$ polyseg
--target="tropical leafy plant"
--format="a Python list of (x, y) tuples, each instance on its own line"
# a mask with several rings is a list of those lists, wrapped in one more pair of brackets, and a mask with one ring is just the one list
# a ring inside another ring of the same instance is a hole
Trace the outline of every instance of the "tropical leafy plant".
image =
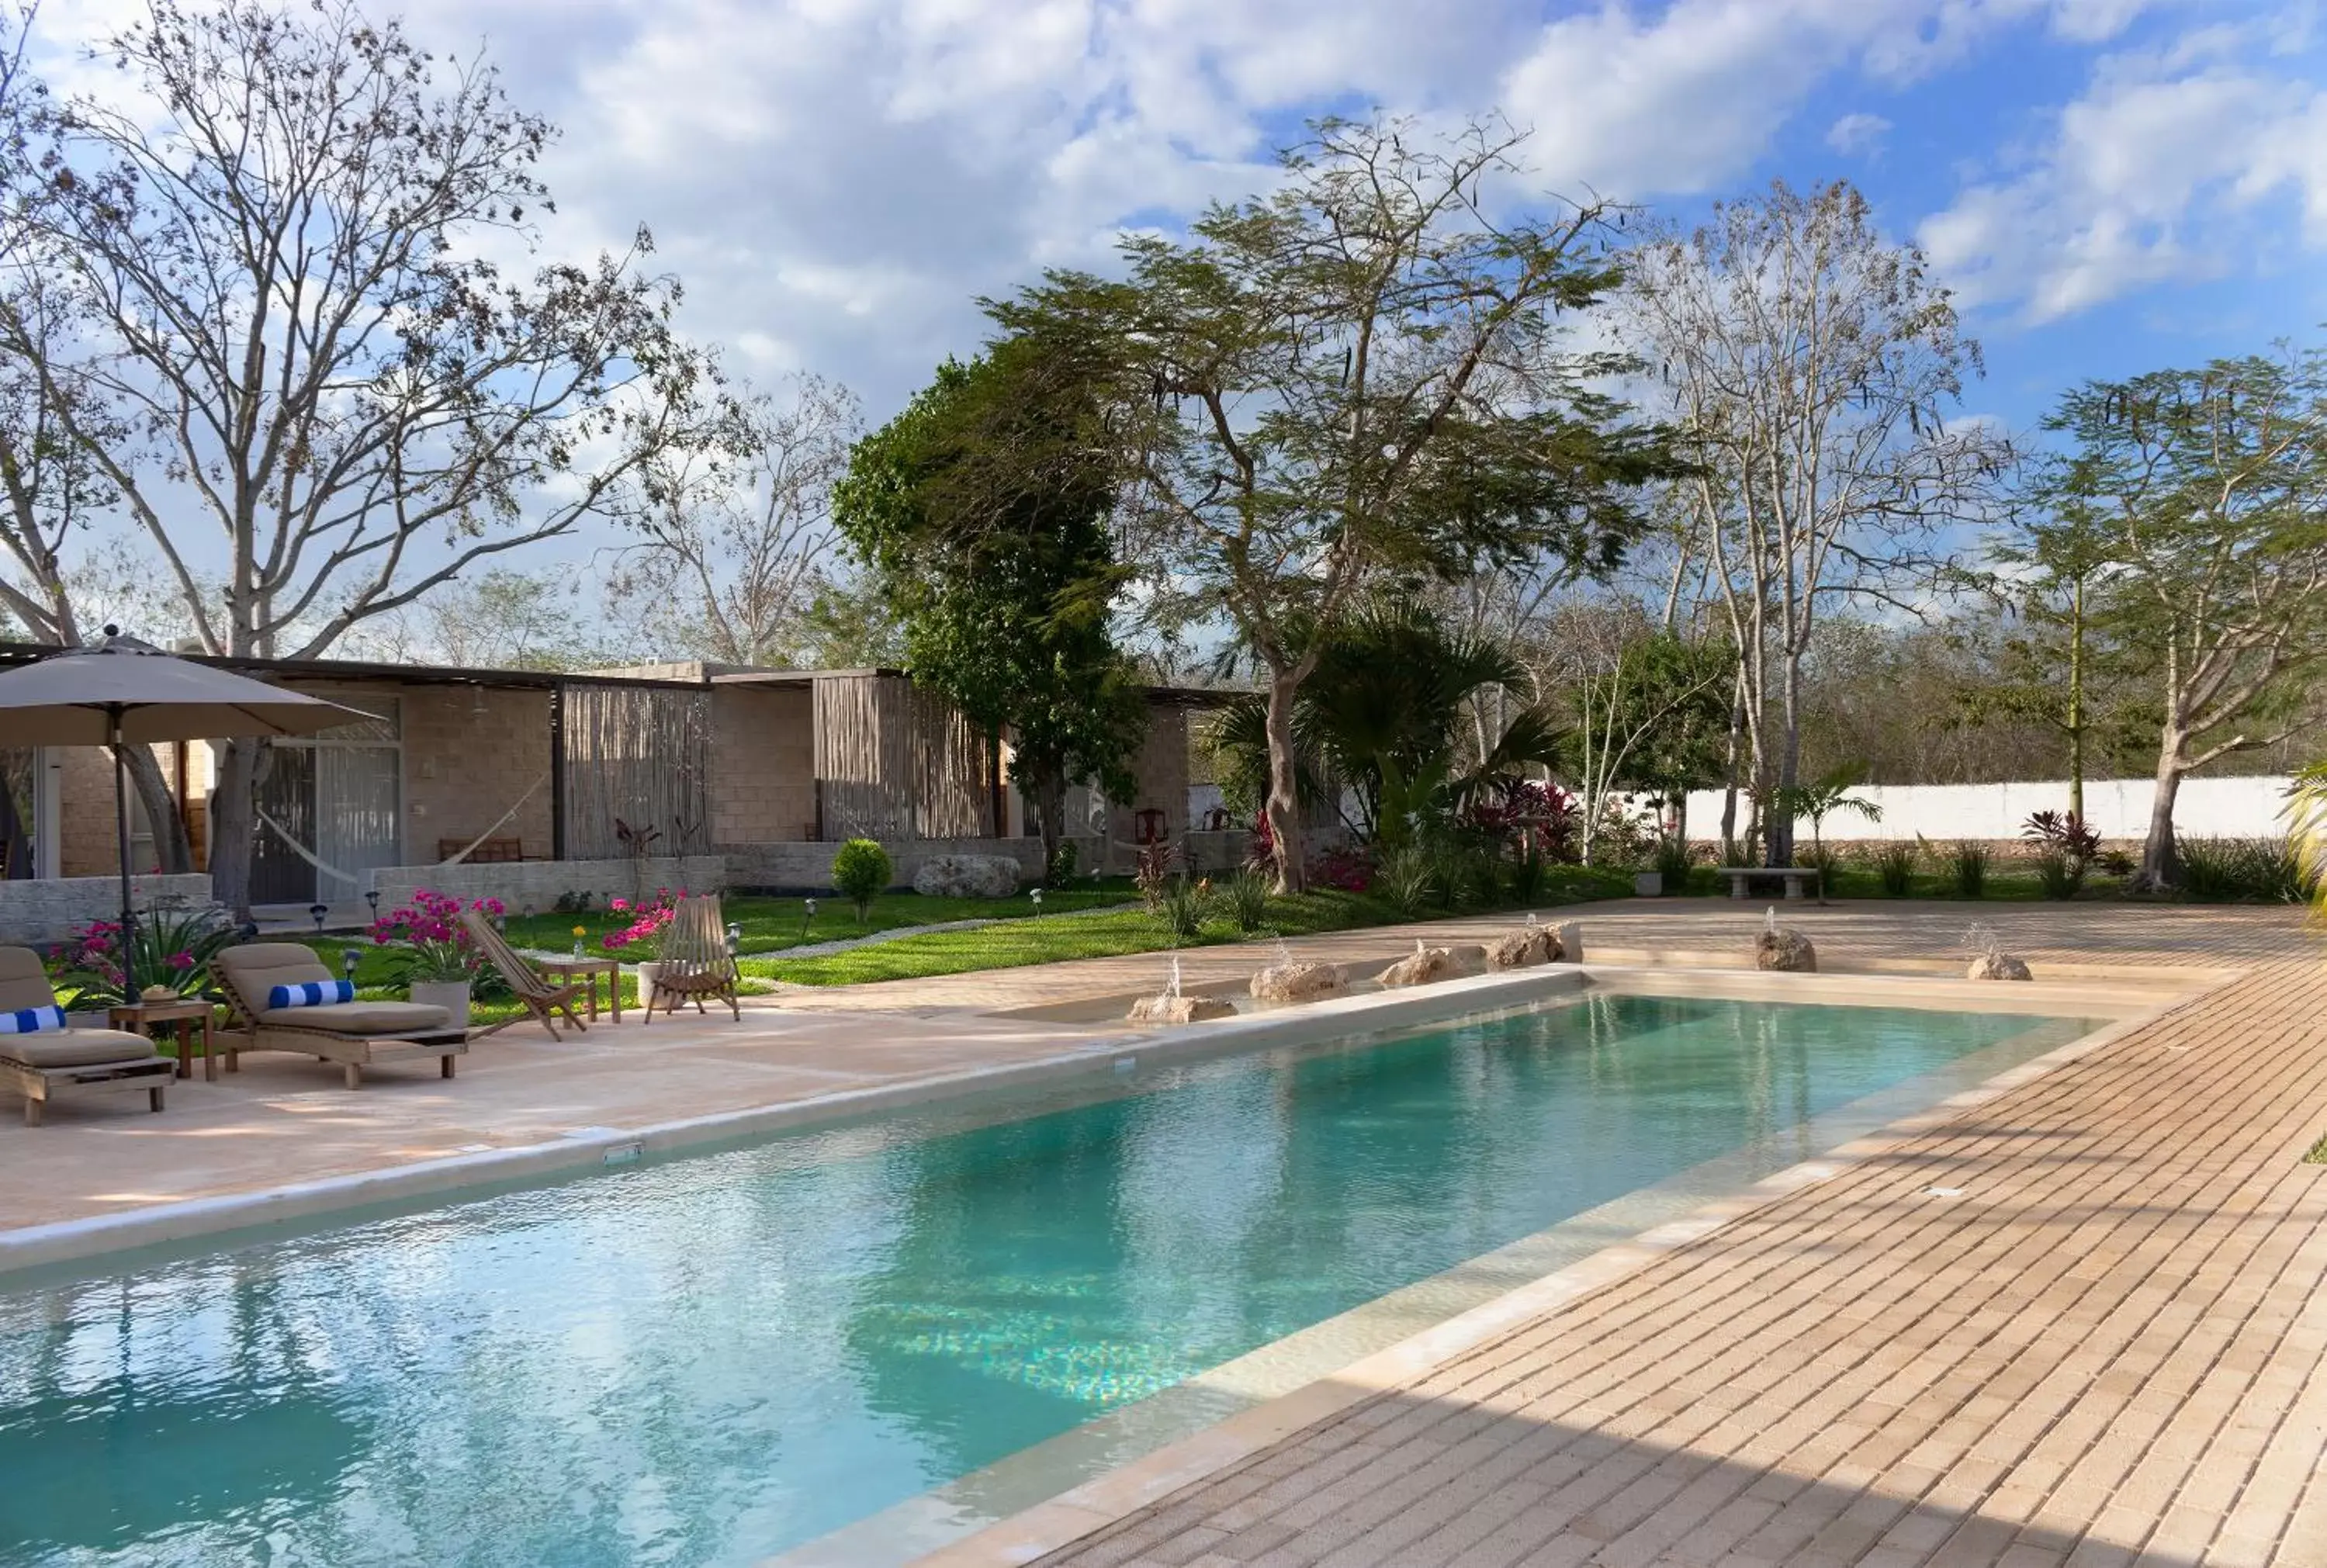
[[(1863, 775), (1857, 768), (1840, 769), (1815, 782), (1774, 788), (1768, 794), (1769, 808), (1774, 815), (1790, 818), (1808, 817), (1813, 829), (1813, 857), (1823, 857), (1822, 827), (1825, 818), (1838, 812), (1853, 812), (1871, 823), (1881, 821), (1883, 811), (1874, 802), (1848, 793), (1863, 782)], [(1812, 858), (1804, 863), (1825, 863), (1821, 858)]]
[(2036, 854), (2033, 863), (2040, 889), (2047, 899), (2071, 900), (2081, 890), (2089, 863), (2086, 859), (2066, 849), (2048, 845)]
[(1257, 870), (1247, 868), (1233, 873), (1225, 882), (1228, 905), (1238, 930), (1248, 934), (1259, 930), (1266, 924), (1270, 887), (1268, 877)]
[(2077, 815), (2044, 810), (2031, 814), (2022, 829), (2022, 838), (2075, 861), (2080, 868), (2090, 865), (2101, 854), (2101, 840), (2097, 830)]
[(1659, 837), (1656, 848), (1653, 865), (1662, 879), (1664, 891), (1669, 894), (1679, 894), (1687, 891), (1694, 863), (1694, 856), (1689, 844), (1683, 838), (1668, 834)]
[(1209, 910), (1213, 891), (1208, 879), (1193, 879), (1183, 873), (1166, 879), (1160, 891), (1155, 908), (1175, 938), (1187, 940), (1199, 936)]
[(1523, 906), (1530, 906), (1539, 902), (1548, 883), (1549, 863), (1540, 851), (1530, 848), (1521, 852), (1509, 864), (1508, 877), (1510, 896), (1515, 902)]
[[(1457, 742), (1466, 702), (1485, 691), (1528, 692), (1527, 671), (1509, 649), (1489, 639), (1451, 627), (1412, 599), (1383, 597), (1369, 602), (1327, 639), (1294, 707), (1297, 793), (1312, 807), (1338, 800), (1334, 780), (1346, 787), (1355, 809), (1350, 826), (1361, 839), (1394, 847), (1521, 783), (1526, 769), (1556, 760), (1560, 733), (1549, 707), (1524, 701), (1482, 756), (1463, 755)], [(1266, 775), (1266, 706), (1257, 695), (1229, 705), (1215, 722), (1210, 740), (1226, 794), (1241, 801), (1262, 793)]]
[(1423, 914), (1431, 907), (1436, 895), (1440, 868), (1436, 858), (1425, 846), (1408, 843), (1384, 854), (1378, 865), (1375, 884), (1397, 910), (1410, 918)]
[(2304, 850), (2294, 838), (2247, 837), (2195, 837), (2180, 842), (2182, 891), (2194, 899), (2222, 901), (2298, 902), (2313, 898), (2319, 885), (2314, 875), (2306, 871)]
[(1918, 845), (1906, 841), (1892, 841), (1878, 846), (1874, 853), (1873, 862), (1880, 884), (1887, 896), (1906, 897), (1911, 889), (1911, 879), (1919, 859)]
[(121, 958), (121, 924), (117, 920), (96, 920), (70, 932), (66, 940), (47, 949), (45, 965), (62, 1005), (74, 1012), (134, 1002), (146, 986), (162, 985), (182, 998), (211, 994), (207, 968), (210, 959), (238, 938), (235, 929), (217, 910), (161, 907), (133, 919), (129, 943), (130, 968), (125, 975)]
[(1944, 854), (1944, 864), (1954, 891), (1959, 897), (1976, 900), (1984, 897), (1986, 882), (1992, 858), (1989, 845), (1979, 840), (1958, 840)]

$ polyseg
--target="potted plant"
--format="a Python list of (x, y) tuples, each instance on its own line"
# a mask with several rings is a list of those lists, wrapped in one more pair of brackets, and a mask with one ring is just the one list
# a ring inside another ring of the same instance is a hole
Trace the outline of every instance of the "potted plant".
[(212, 956), (238, 938), (235, 931), (215, 909), (164, 905), (138, 916), (130, 932), (131, 975), (123, 972), (119, 921), (98, 919), (70, 931), (66, 940), (47, 949), (45, 967), (73, 1028), (107, 1027), (108, 1007), (135, 1000), (193, 998), (210, 994), (207, 965)]
[[(456, 897), (417, 889), (409, 904), (376, 919), (369, 932), (375, 944), (390, 948), (387, 960), (394, 979), (406, 985), (412, 1002), (445, 1008), (454, 1027), (467, 1028), (473, 989), (482, 960), (458, 920), (463, 903)], [(498, 900), (480, 900), (472, 906), (490, 914), (500, 912)]]

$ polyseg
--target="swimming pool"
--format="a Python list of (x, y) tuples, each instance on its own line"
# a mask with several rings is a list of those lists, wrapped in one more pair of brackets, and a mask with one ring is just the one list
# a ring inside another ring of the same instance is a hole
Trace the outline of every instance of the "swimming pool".
[(829, 1129), (195, 1255), (117, 1258), (113, 1270), (0, 1292), (0, 1554), (5, 1563), (731, 1564), (750, 1563), (861, 1518), (1299, 1330), (1712, 1160), (1769, 1171), (1806, 1156), (1810, 1119), (2002, 1048), (2022, 1059), (2086, 1031), (2079, 1020), (1598, 994), (1366, 1042), (1214, 1061), (1108, 1085)]

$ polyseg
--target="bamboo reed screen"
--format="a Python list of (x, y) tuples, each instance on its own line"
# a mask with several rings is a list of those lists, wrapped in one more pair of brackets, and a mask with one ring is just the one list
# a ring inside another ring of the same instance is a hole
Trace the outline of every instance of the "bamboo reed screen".
[(899, 676), (819, 677), (814, 683), (814, 752), (824, 839), (836, 841), (861, 835), (888, 842), (986, 835), (991, 826), (989, 745), (947, 703)]
[(620, 858), (632, 852), (619, 837), (616, 822), (659, 833), (644, 853), (668, 855), (704, 852), (710, 848), (711, 705), (708, 692), (649, 686), (569, 685), (561, 687), (564, 742), (565, 854), (574, 859)]

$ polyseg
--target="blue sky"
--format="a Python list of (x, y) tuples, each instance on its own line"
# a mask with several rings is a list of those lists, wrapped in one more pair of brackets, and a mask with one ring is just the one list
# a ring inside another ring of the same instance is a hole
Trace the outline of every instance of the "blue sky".
[[(1377, 107), (1449, 122), (1497, 108), (1536, 133), (1528, 153), (1551, 188), (1597, 187), (1687, 221), (1716, 197), (1845, 175), (1865, 188), (1892, 233), (1921, 240), (1962, 295), (1993, 370), (1967, 402), (2024, 430), (2065, 384), (2320, 335), (2327, 303), (2327, 21), (2313, 0), (1461, 0), (1433, 5), (1412, 0), (411, 0), (403, 12), (422, 41), (450, 53), (488, 48), (517, 99), (565, 128), (547, 172), (562, 210), (544, 243), (567, 253), (621, 243), (642, 219), (688, 289), (686, 323), (762, 385), (805, 369), (855, 387), (874, 419), (893, 410), (942, 356), (977, 345), (976, 294), (1005, 291), (1047, 265), (1104, 266), (1118, 229), (1257, 188), (1275, 146), (1320, 109)], [(50, 0), (40, 59), (59, 86), (102, 80), (72, 61), (73, 44), (143, 10), (137, 0)]]

